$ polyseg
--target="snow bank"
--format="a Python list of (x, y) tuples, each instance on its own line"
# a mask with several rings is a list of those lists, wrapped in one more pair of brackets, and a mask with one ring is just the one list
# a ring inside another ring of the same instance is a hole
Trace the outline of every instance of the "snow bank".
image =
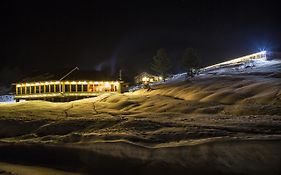
[(0, 103), (14, 103), (15, 102), (14, 97), (15, 96), (9, 95), (1, 95), (0, 98)]

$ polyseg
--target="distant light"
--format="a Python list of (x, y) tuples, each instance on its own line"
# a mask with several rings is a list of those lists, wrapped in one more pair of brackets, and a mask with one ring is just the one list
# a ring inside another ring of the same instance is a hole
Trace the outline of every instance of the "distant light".
[(259, 48), (259, 50), (258, 48), (259, 52), (261, 52), (265, 51), (266, 53), (266, 48)]
[(143, 76), (142, 81), (147, 82), (149, 79), (150, 78), (144, 77)]

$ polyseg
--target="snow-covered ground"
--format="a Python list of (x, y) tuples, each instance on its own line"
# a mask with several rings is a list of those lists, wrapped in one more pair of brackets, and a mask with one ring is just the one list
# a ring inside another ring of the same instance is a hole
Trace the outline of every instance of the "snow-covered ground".
[(14, 97), (15, 96), (9, 95), (1, 95), (0, 98), (0, 103), (14, 103), (15, 102)]
[[(195, 77), (195, 79), (198, 78), (205, 77), (211, 74), (212, 75), (216, 74), (217, 75), (239, 75), (244, 74), (259, 73), (257, 72), (264, 73), (269, 73), (280, 72), (281, 70), (281, 60), (279, 59), (265, 60), (267, 59), (254, 59), (256, 60), (252, 60), (242, 63), (244, 64), (240, 64), (224, 65), (223, 67), (217, 68), (208, 69), (204, 68), (200, 69), (199, 73), (200, 74)], [(171, 76), (166, 79), (166, 81), (162, 81), (158, 82), (150, 83), (151, 86), (162, 84), (167, 84), (177, 82), (185, 81), (187, 78), (187, 74), (185, 73), (178, 73), (180, 74), (169, 75)], [(129, 91), (132, 92), (143, 88), (143, 85), (136, 85), (138, 86), (134, 86), (130, 87)]]
[[(20, 150), (30, 151), (34, 155), (34, 151), (42, 149), (48, 154), (50, 150), (59, 155), (56, 159), (70, 154), (78, 159), (78, 163), (102, 172), (99, 168), (94, 166), (97, 162), (100, 167), (113, 166), (117, 169), (123, 167), (133, 171), (138, 167), (143, 172), (151, 171), (155, 174), (164, 169), (165, 174), (182, 174), (196, 172), (215, 174), (280, 174), (281, 118), (281, 62), (276, 60), (264, 62), (260, 60), (250, 65), (240, 65), (203, 72), (192, 80), (186, 81), (184, 74), (175, 75), (165, 82), (154, 84), (151, 91), (142, 89), (122, 94), (106, 94), (102, 96), (65, 103), (54, 103), (43, 101), (30, 101), (8, 104), (0, 104), (0, 156), (0, 161), (4, 161), (3, 155), (8, 155), (16, 150), (21, 154)], [(12, 155), (17, 159), (21, 160), (21, 156)], [(95, 157), (102, 155), (106, 157), (95, 159)], [(22, 161), (30, 160), (23, 156)]]

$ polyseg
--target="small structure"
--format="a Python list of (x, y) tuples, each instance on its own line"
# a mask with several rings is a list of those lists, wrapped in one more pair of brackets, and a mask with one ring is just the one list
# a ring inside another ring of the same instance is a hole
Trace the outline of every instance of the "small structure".
[(160, 76), (153, 75), (146, 72), (143, 72), (133, 78), (135, 79), (135, 83), (138, 84), (147, 84), (155, 82), (158, 82), (164, 79)]
[[(15, 98), (17, 102), (22, 99), (27, 100), (35, 100), (58, 101), (67, 101), (89, 97), (94, 97), (106, 92), (115, 93), (122, 93), (122, 85), (123, 81), (119, 80), (113, 80), (108, 78), (103, 80), (102, 77), (91, 78), (93, 73), (99, 74), (98, 72), (88, 71), (76, 71), (74, 74), (72, 69), (67, 75), (62, 78), (57, 79), (53, 76), (48, 75), (42, 76), (43, 75), (38, 76), (40, 79), (32, 77), (32, 78), (25, 79), (21, 82), (15, 83), (16, 88), (15, 89)], [(72, 73), (71, 76), (69, 74)]]

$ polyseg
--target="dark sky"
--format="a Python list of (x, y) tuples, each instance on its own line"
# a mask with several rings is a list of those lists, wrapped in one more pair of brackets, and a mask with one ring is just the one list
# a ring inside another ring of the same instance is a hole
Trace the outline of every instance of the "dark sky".
[(207, 1), (199, 0), (194, 1), (180, 0), (172, 0), (152, 1), (138, 0), (134, 1), (102, 0), (89, 2), (75, 1), (59, 1), (55, 2), (47, 1), (13, 1), (1, 2), (1, 30), (1, 49), (0, 56), (1, 60), (0, 69), (16, 67), (23, 71), (38, 69), (57, 68), (77, 65), (81, 68), (88, 69), (94, 69), (99, 68), (103, 65), (115, 65), (120, 66), (124, 69), (139, 71), (149, 67), (149, 63), (158, 48), (165, 48), (174, 63), (178, 62), (184, 49), (188, 47), (195, 47), (200, 53), (202, 62), (206, 64), (258, 51), (262, 49), (273, 50), (280, 49), (281, 38), (280, 7), (277, 1), (249, 1), (211, 0)]

